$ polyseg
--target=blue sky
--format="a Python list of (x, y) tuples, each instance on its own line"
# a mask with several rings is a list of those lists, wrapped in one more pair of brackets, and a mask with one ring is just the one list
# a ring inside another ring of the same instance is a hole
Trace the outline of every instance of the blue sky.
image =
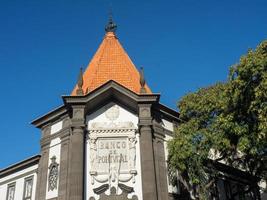
[(31, 156), (39, 153), (40, 132), (30, 124), (32, 120), (58, 106), (62, 104), (61, 95), (70, 93), (76, 82), (78, 71), (81, 66), (86, 67), (104, 37), (104, 27), (108, 18), (109, 5), (112, 4), (114, 20), (118, 25), (117, 36), (137, 67), (144, 66), (146, 79), (153, 92), (161, 92), (161, 102), (175, 109), (177, 102), (183, 95), (219, 81), (226, 80), (229, 66), (238, 62), (240, 56), (246, 53), (248, 48), (255, 48), (260, 41), (266, 39), (267, 27), (267, 0), (261, 0), (234, 0), (215, 1), (211, 0), (145, 0), (84, 0), (80, 1), (68, 0), (56, 0), (40, 1), (36, 0), (18, 1), (0, 0), (0, 69), (1, 112), (0, 119), (1, 124), (0, 135), (0, 169)]

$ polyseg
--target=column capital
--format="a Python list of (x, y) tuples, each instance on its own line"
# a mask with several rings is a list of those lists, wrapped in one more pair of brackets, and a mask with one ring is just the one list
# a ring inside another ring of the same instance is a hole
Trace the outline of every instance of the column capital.
[(152, 120), (151, 109), (152, 105), (150, 104), (144, 103), (140, 103), (139, 105), (138, 103), (139, 111), (138, 109), (139, 113), (138, 111), (139, 119), (139, 127), (144, 126), (151, 126), (152, 124)]
[(158, 138), (163, 139), (165, 138), (164, 129), (160, 123), (154, 121), (153, 124), (154, 136)]
[(84, 110), (85, 106), (83, 105), (72, 105), (72, 110), (71, 123), (71, 127), (73, 130), (78, 128), (79, 129), (85, 129), (83, 128), (87, 125), (85, 125), (85, 114)]
[(150, 104), (144, 103), (140, 103), (138, 104), (139, 112), (139, 117), (150, 117), (151, 115), (151, 109), (152, 105)]
[(86, 126), (84, 120), (72, 120), (71, 123), (72, 121), (71, 126), (72, 130), (77, 129), (85, 129)]
[(138, 124), (139, 126), (140, 131), (142, 128), (142, 131), (151, 131), (152, 129), (152, 125), (148, 124), (144, 124), (140, 123)]
[(72, 119), (83, 119), (85, 118), (84, 113), (84, 106), (78, 106), (74, 105), (76, 106), (72, 106)]

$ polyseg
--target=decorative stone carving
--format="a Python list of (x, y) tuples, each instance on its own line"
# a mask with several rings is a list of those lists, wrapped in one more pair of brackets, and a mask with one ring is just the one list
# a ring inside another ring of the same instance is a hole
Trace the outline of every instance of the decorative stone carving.
[(48, 184), (48, 191), (52, 191), (56, 189), (57, 189), (58, 178), (59, 172), (58, 167), (59, 169), (59, 165), (56, 161), (56, 156), (53, 156), (51, 159), (51, 163), (49, 167)]
[(76, 119), (82, 119), (83, 118), (83, 114), (82, 110), (78, 110), (78, 109), (74, 111), (73, 114), (73, 118)]
[(150, 117), (150, 110), (147, 108), (141, 108), (140, 111), (141, 111), (140, 116), (145, 117)]
[[(89, 157), (90, 161), (88, 162), (89, 174), (89, 178), (88, 187), (90, 191), (88, 198), (91, 199), (112, 199), (120, 199), (121, 197), (127, 197), (122, 199), (128, 199), (127, 195), (123, 196), (122, 193), (127, 193), (131, 200), (133, 196), (138, 194), (133, 189), (135, 187), (135, 179), (137, 175), (136, 162), (136, 148), (137, 140), (136, 136), (138, 128), (131, 120), (127, 121), (120, 118), (120, 108), (117, 104), (112, 104), (107, 106), (105, 111), (96, 121), (88, 119), (88, 137)], [(114, 188), (115, 191), (114, 196), (110, 188)]]
[[(99, 200), (130, 200), (130, 198), (128, 198), (128, 194), (133, 191), (133, 188), (127, 186), (122, 184), (119, 184), (119, 188), (123, 191), (122, 194), (118, 195), (117, 192), (116, 188), (114, 187), (111, 188), (111, 192), (110, 195), (106, 195), (103, 191), (100, 195), (100, 196)], [(132, 200), (138, 200), (137, 196), (134, 195), (131, 199)], [(90, 200), (94, 200), (96, 199), (92, 197), (90, 198), (88, 199)]]
[[(113, 187), (118, 188), (119, 184), (123, 183), (127, 183), (129, 184), (132, 179), (132, 183), (135, 183), (135, 176), (137, 175), (136, 166), (136, 129), (128, 129), (121, 131), (121, 129), (102, 129), (100, 132), (96, 130), (90, 131), (89, 132), (90, 158), (90, 166), (91, 185), (107, 184), (109, 186), (107, 190)], [(96, 184), (95, 181), (98, 183)]]
[(115, 165), (117, 164), (113, 163), (111, 165), (110, 163), (109, 172), (109, 185), (111, 188), (112, 182), (115, 183), (116, 188), (118, 185), (118, 179), (120, 171), (119, 167)]
[(113, 106), (107, 109), (105, 113), (105, 115), (108, 119), (112, 121), (116, 120), (119, 116), (120, 112), (119, 107), (118, 105), (113, 105)]
[(105, 185), (101, 185), (100, 187), (93, 189), (94, 193), (98, 194), (99, 195), (103, 193), (107, 190), (108, 190), (109, 186), (108, 184), (103, 184)]
[(90, 160), (91, 168), (91, 172), (95, 172), (96, 171), (97, 155), (97, 149), (96, 142), (96, 138), (90, 138)]
[(77, 83), (76, 95), (82, 96), (83, 94), (84, 96), (83, 88), (82, 90), (83, 84), (83, 71), (81, 67), (80, 70)]
[(110, 122), (111, 123), (107, 122), (94, 122), (93, 124), (92, 122), (91, 128), (94, 129), (112, 129), (117, 131), (119, 129), (125, 129), (134, 128), (134, 124), (131, 122), (120, 122), (116, 123)]
[(135, 136), (131, 136), (130, 138), (129, 136), (129, 168), (132, 169), (130, 170), (135, 169), (136, 155), (136, 138)]

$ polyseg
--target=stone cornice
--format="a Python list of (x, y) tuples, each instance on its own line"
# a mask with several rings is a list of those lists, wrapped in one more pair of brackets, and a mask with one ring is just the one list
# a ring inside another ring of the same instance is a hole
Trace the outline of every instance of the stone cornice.
[(152, 102), (159, 101), (160, 95), (161, 94), (137, 94), (133, 92), (127, 88), (114, 81), (111, 80), (109, 81), (93, 91), (83, 96), (62, 96), (63, 100), (65, 104), (79, 104), (86, 103), (92, 99), (95, 98), (101, 94), (111, 89), (115, 90), (131, 98), (137, 102)]
[(168, 135), (173, 137), (174, 136), (174, 132), (171, 131), (164, 128), (163, 127), (164, 135)]
[(93, 112), (95, 110), (106, 104), (106, 103), (111, 101), (116, 102), (116, 101), (122, 104), (123, 105), (127, 105), (128, 109), (134, 111), (132, 112), (137, 112), (138, 108), (138, 103), (140, 103), (158, 104), (158, 103), (160, 96), (159, 94), (142, 94), (142, 95), (134, 93), (123, 86), (113, 81), (110, 81), (105, 84), (91, 92), (83, 96), (62, 96), (64, 103), (66, 107), (71, 108), (75, 105), (85, 105), (85, 113)]
[(96, 130), (92, 129), (88, 130), (89, 134), (93, 133), (97, 134), (98, 133), (119, 133), (117, 134), (127, 132), (133, 132), (134, 130), (134, 132), (138, 129), (136, 128), (127, 128), (123, 129), (94, 129)]
[[(106, 83), (93, 91), (83, 96), (62, 96), (63, 102), (65, 104), (59, 107), (45, 115), (31, 122), (35, 127), (40, 128), (56, 120), (62, 119), (70, 115), (72, 108), (82, 108), (84, 105), (85, 107), (84, 113), (93, 112), (91, 111), (111, 100), (114, 99), (120, 102), (125, 105), (131, 110), (138, 112), (138, 107), (141, 105), (151, 105), (151, 111), (157, 110), (164, 116), (174, 121), (179, 121), (179, 113), (172, 109), (171, 109), (164, 105), (159, 103), (160, 94), (137, 94), (128, 89), (114, 81), (111, 80)], [(149, 119), (144, 123), (148, 123)]]
[(22, 170), (33, 165), (38, 164), (41, 157), (41, 155), (38, 155), (34, 156), (20, 162), (10, 166), (4, 169), (0, 170), (0, 178), (2, 178), (8, 175), (16, 172), (17, 171)]
[(69, 136), (71, 131), (70, 132), (70, 127), (66, 127), (62, 129), (58, 132), (54, 134), (50, 135), (47, 136), (41, 139), (40, 144), (41, 142), (41, 147), (43, 147), (50, 144), (51, 140), (52, 140), (59, 137), (62, 138), (67, 137)]
[(0, 186), (11, 182), (15, 181), (20, 178), (26, 177), (30, 175), (32, 175), (32, 176), (29, 177), (33, 177), (33, 175), (33, 174), (38, 172), (38, 169), (33, 169), (35, 170), (32, 170), (28, 172), (22, 174), (14, 177), (10, 179), (6, 180), (2, 182), (0, 182)]
[(164, 129), (161, 125), (157, 123), (153, 123), (154, 136), (160, 138), (164, 138), (165, 136)]
[(65, 105), (63, 105), (59, 107), (44, 115), (38, 118), (31, 122), (31, 124), (38, 128), (40, 128), (45, 125), (58, 118), (60, 118), (68, 113), (68, 111)]
[(166, 116), (166, 117), (171, 119), (177, 122), (179, 122), (180, 121), (179, 116), (179, 112), (172, 109), (160, 103), (159, 102), (158, 109), (161, 113), (162, 114)]

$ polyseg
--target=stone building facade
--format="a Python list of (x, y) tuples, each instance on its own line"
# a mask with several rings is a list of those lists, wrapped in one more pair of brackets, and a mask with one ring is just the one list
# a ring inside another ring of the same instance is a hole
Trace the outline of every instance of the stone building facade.
[[(115, 33), (116, 26), (111, 20), (106, 27), (105, 37), (84, 73), (80, 73), (78, 82), (70, 96), (62, 96), (63, 105), (32, 122), (34, 126), (41, 130), (41, 151), (39, 155), (7, 168), (0, 172), (0, 200), (31, 199), (41, 200), (50, 199), (72, 200), (125, 199), (145, 199), (150, 200), (160, 199), (164, 200), (169, 198), (169, 194), (178, 189), (168, 185), (166, 158), (166, 152), (167, 139), (170, 139), (175, 125), (179, 120), (179, 114), (175, 111), (160, 103), (160, 95), (152, 92), (146, 83), (142, 71), (138, 71), (121, 45)], [(31, 182), (27, 183), (28, 178)]]
[(167, 141), (172, 138), (174, 129), (179, 123), (179, 113), (160, 103), (160, 94), (153, 93), (145, 81), (143, 70), (138, 71), (121, 45), (115, 33), (116, 26), (111, 20), (106, 27), (106, 33), (100, 46), (85, 71), (80, 73), (77, 84), (69, 96), (62, 96), (63, 105), (33, 121), (32, 124), (41, 131), (41, 138), (40, 142), (41, 148), (40, 155), (35, 156), (0, 171), (0, 200), (111, 200), (115, 199), (120, 200), (132, 199), (137, 200), (152, 200), (185, 199), (182, 192), (183, 188), (169, 179), (166, 160), (168, 156)]

